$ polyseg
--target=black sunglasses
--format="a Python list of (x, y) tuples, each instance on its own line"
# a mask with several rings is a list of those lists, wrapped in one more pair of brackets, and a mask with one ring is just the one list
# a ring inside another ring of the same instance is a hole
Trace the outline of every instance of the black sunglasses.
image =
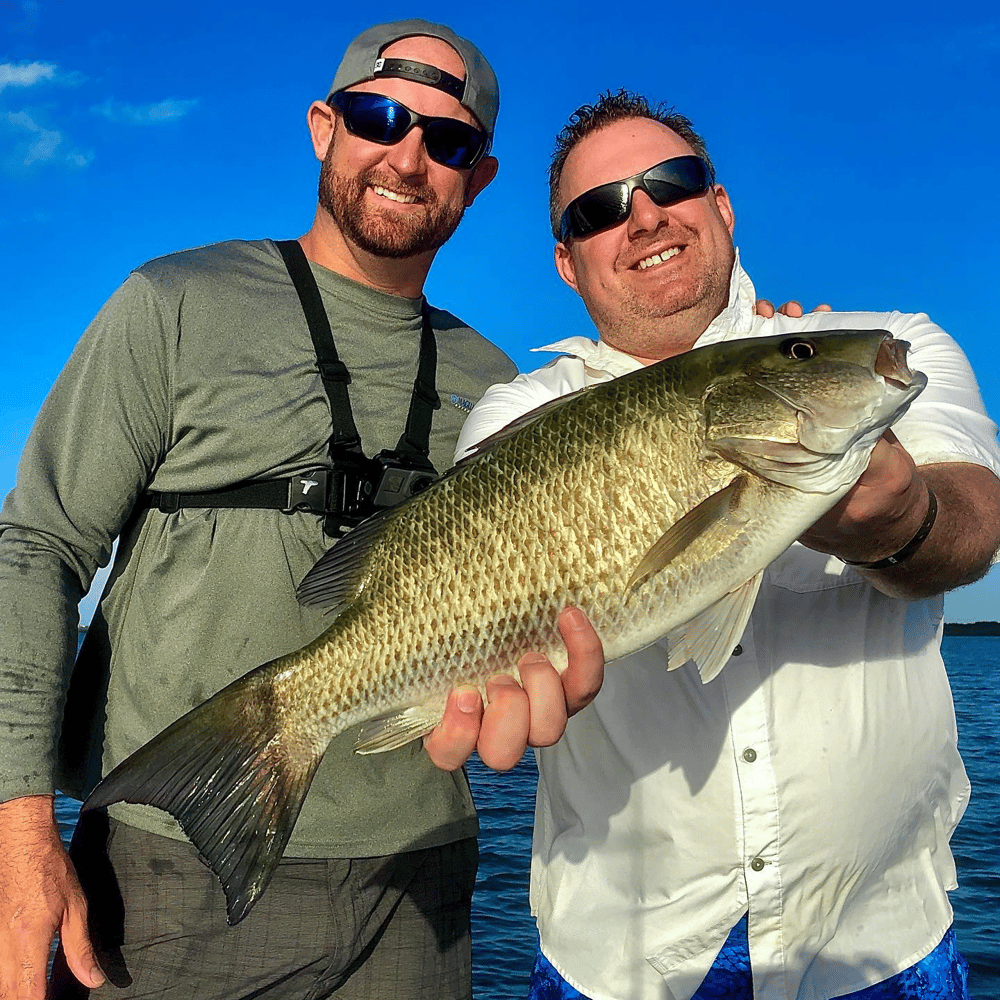
[(363, 139), (384, 145), (393, 145), (401, 141), (412, 128), (419, 126), (423, 131), (423, 142), (429, 158), (440, 164), (459, 169), (470, 169), (487, 151), (489, 143), (486, 133), (463, 121), (447, 117), (429, 117), (413, 111), (401, 103), (379, 94), (363, 92), (341, 91), (329, 98), (328, 103), (341, 112), (348, 132)]
[(713, 180), (711, 169), (703, 159), (694, 155), (685, 155), (668, 159), (628, 178), (598, 186), (582, 194), (569, 203), (560, 220), (560, 241), (565, 243), (572, 237), (579, 238), (617, 224), (629, 217), (634, 189), (641, 188), (658, 206), (666, 206), (703, 193), (708, 190)]

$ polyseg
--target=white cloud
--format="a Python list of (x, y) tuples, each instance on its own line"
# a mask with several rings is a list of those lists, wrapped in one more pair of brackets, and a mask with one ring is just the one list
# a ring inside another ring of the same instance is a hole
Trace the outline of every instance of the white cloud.
[(72, 148), (60, 131), (41, 124), (25, 111), (0, 114), (0, 122), (6, 122), (16, 137), (6, 161), (12, 165), (25, 168), (41, 163), (56, 163), (78, 168), (87, 166), (93, 159), (93, 152)]
[(199, 104), (197, 99), (168, 98), (157, 103), (144, 105), (135, 105), (110, 99), (92, 108), (93, 112), (115, 122), (136, 125), (155, 125), (179, 119), (190, 113)]
[(49, 63), (37, 62), (19, 64), (5, 63), (0, 64), (0, 92), (9, 86), (32, 86), (41, 81), (55, 79), (56, 65)]

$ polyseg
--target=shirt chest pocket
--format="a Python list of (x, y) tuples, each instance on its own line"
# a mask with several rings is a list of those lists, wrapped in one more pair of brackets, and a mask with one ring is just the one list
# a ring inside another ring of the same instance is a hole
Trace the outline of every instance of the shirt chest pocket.
[(863, 582), (863, 578), (854, 570), (835, 557), (815, 551), (795, 542), (765, 570), (765, 583), (794, 593), (809, 593), (856, 585)]

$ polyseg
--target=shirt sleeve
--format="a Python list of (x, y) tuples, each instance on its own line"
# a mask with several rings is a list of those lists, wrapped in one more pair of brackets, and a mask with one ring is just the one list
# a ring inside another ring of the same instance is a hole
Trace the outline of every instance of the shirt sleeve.
[(893, 429), (918, 465), (952, 462), (966, 462), (983, 466), (1000, 476), (1000, 451), (997, 440), (997, 425), (987, 414), (972, 368), (957, 342), (924, 314), (901, 315), (892, 313), (890, 329), (897, 338), (908, 341), (911, 346), (907, 361), (910, 368), (924, 373), (928, 378), (928, 384)]
[(98, 568), (108, 564), (114, 542), (165, 449), (170, 426), (170, 359), (177, 326), (145, 278), (133, 274), (106, 304), (85, 333), (43, 405), (20, 462), (17, 483), (0, 512), (0, 802), (19, 796), (52, 793), (55, 757), (66, 687), (76, 651), (79, 600), (85, 595)]
[(478, 443), (496, 433), (513, 421), (545, 403), (584, 387), (589, 382), (583, 361), (577, 357), (564, 356), (533, 372), (519, 375), (510, 383), (492, 385), (471, 411), (463, 426), (456, 448), (455, 462), (468, 456)]

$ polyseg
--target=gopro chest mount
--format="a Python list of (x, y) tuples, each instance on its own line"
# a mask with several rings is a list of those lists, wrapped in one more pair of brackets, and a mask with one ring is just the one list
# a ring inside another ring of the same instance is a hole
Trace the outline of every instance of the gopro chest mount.
[(365, 455), (352, 413), (348, 391), (352, 376), (338, 356), (329, 322), (316, 281), (298, 241), (276, 242), (301, 304), (311, 334), (320, 374), (332, 414), (332, 431), (329, 441), (330, 466), (313, 469), (286, 479), (250, 480), (222, 489), (198, 493), (146, 492), (138, 504), (170, 513), (181, 508), (266, 508), (287, 512), (304, 511), (324, 514), (324, 532), (331, 536), (342, 536), (362, 521), (381, 510), (395, 506), (427, 487), (438, 475), (429, 457), (429, 440), (433, 411), (441, 406), (435, 385), (437, 359), (436, 342), (425, 303), (423, 313), (418, 368), (405, 425), (395, 449), (385, 450), (370, 458)]

